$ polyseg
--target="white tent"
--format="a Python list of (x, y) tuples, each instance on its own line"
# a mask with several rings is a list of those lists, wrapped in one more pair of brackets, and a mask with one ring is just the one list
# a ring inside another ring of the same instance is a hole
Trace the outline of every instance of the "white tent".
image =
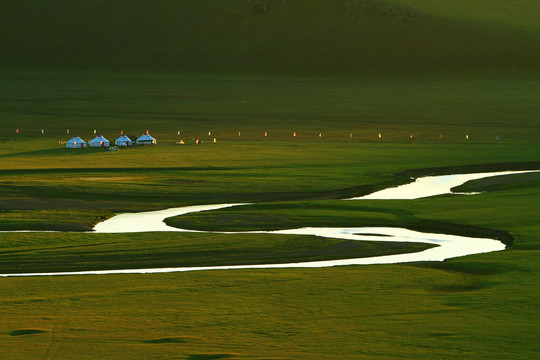
[(156, 139), (151, 136), (147, 133), (137, 139), (137, 144), (148, 144), (153, 145), (157, 143)]
[(66, 143), (66, 148), (82, 148), (86, 147), (86, 142), (78, 137), (74, 137)]
[(110, 141), (109, 141), (101, 135), (97, 135), (93, 140), (89, 141), (89, 146), (92, 147), (109, 147), (110, 145)]
[(123, 135), (116, 139), (115, 144), (118, 146), (129, 146), (133, 145), (133, 141), (127, 136), (125, 135)]

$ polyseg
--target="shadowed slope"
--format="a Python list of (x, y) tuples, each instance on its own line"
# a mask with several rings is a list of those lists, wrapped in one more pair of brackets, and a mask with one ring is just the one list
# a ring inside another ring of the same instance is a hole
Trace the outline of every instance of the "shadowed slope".
[(408, 72), (450, 72), (475, 70), (505, 72), (532, 69), (540, 58), (540, 47), (538, 41), (539, 25), (534, 20), (540, 9), (540, 4), (527, 0), (514, 1), (510, 6), (504, 2), (458, 1), (450, 5), (440, 0), (410, 0), (388, 1), (366, 0), (207, 0), (199, 1), (177, 0), (113, 0), (109, 1), (81, 0), (51, 1), (24, 0), (0, 4), (0, 38), (8, 55), (0, 60), (1, 67), (67, 68), (102, 68), (215, 71), (363, 73)]

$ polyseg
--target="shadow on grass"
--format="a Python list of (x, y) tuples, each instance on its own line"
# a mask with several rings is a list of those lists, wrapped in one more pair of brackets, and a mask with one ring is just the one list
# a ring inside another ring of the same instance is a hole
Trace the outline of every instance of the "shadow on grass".
[(190, 360), (210, 360), (225, 359), (230, 358), (237, 357), (237, 355), (231, 354), (200, 354), (196, 355), (190, 355), (185, 359)]
[(187, 343), (189, 339), (188, 338), (180, 337), (174, 337), (170, 338), (163, 338), (147, 340), (143, 340), (142, 342), (148, 344), (157, 344), (176, 343)]
[(0, 155), (0, 158), (4, 158), (24, 156), (63, 156), (86, 155), (93, 154), (97, 152), (102, 152), (106, 151), (102, 148), (91, 148), (89, 147), (81, 149), (70, 149), (63, 147), (61, 148), (57, 148), (37, 150), (21, 152)]
[(9, 333), (10, 336), (16, 336), (29, 335), (34, 334), (43, 333), (47, 332), (45, 330), (33, 329), (20, 329), (18, 330), (14, 330)]
[(466, 283), (455, 284), (436, 286), (428, 288), (432, 292), (441, 294), (442, 293), (462, 293), (478, 291), (490, 288), (496, 285), (496, 282), (482, 281), (472, 281), (474, 282)]
[(507, 273), (513, 271), (520, 271), (519, 267), (503, 265), (499, 263), (481, 262), (455, 262), (451, 261), (439, 262), (433, 262), (417, 263), (410, 266), (423, 267), (427, 267), (442, 270), (444, 271), (460, 273), (470, 275), (495, 275)]

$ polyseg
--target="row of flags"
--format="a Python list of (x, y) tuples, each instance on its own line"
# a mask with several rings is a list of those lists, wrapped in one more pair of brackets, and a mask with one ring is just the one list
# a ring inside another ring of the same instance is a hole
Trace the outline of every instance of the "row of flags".
[[(268, 131), (264, 131), (264, 137), (268, 137)], [(382, 133), (378, 133), (378, 138), (382, 140)], [(293, 138), (297, 136), (297, 133), (296, 131), (292, 133)], [(414, 139), (414, 135), (412, 132), (409, 137), (410, 139)], [(323, 137), (323, 133), (319, 133), (317, 137), (322, 138)], [(20, 134), (20, 130), (18, 127), (16, 130), (16, 134)], [(71, 130), (67, 129), (66, 128), (66, 132), (69, 136)], [(466, 140), (469, 140), (469, 134), (466, 134), (465, 137)], [(45, 134), (45, 129), (41, 129), (41, 134)], [(442, 133), (439, 137), (440, 140), (444, 139)], [(94, 129), (92, 133), (97, 134), (97, 129)], [(348, 137), (353, 138), (353, 133), (350, 133)], [(177, 130), (177, 135), (180, 136), (181, 132)], [(241, 136), (241, 132), (239, 130), (238, 134), (239, 138)], [(209, 131), (207, 136), (211, 136), (211, 131)], [(121, 135), (123, 135), (125, 131), (121, 130)], [(496, 140), (499, 141), (499, 136), (496, 136)], [(148, 132), (150, 131), (146, 130), (146, 134), (150, 133)]]
[[(68, 129), (66, 129), (66, 134), (70, 135), (70, 130)], [(17, 135), (18, 133), (19, 135), (20, 130), (18, 127), (16, 130)], [(41, 129), (41, 134), (45, 134), (45, 130), (43, 129)], [(97, 129), (94, 129), (93, 132), (95, 134), (97, 134)], [(125, 134), (124, 133), (123, 129), (122, 131), (121, 129), (121, 135)], [(146, 130), (146, 134), (150, 133), (149, 132), (149, 130)], [(180, 133), (181, 132), (178, 132), (178, 136)]]

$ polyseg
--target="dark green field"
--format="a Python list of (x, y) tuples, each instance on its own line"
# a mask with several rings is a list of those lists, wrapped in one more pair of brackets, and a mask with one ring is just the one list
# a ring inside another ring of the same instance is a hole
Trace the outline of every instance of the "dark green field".
[(0, 6), (0, 38), (5, 56), (0, 59), (1, 67), (15, 68), (94, 69), (223, 72), (236, 73), (317, 74), (366, 75), (425, 73), (432, 74), (536, 74), (539, 59), (540, 4), (534, 0), (452, 1), (434, 0), (202, 0), (195, 2), (188, 0), (111, 0), (106, 2), (95, 0), (67, 0), (63, 1), (21, 0), (16, 2), (4, 2)]
[[(273, 75), (208, 75), (165, 73), (138, 74), (134, 73), (107, 73), (91, 71), (65, 73), (8, 71), (0, 74), (0, 128), (3, 140), (50, 138), (65, 141), (76, 135), (88, 140), (94, 137), (94, 130), (112, 140), (120, 135), (120, 131), (140, 137), (146, 130), (162, 141), (174, 142), (182, 139), (192, 145), (197, 138), (207, 142), (225, 140), (241, 140), (334, 141), (410, 143), (538, 144), (540, 137), (536, 131), (540, 109), (540, 75), (499, 76), (419, 75), (368, 77), (289, 77)], [(23, 154), (41, 146), (27, 145), (27, 151), (12, 150)], [(48, 155), (44, 152), (35, 155)]]
[[(169, 218), (168, 225), (210, 231), (274, 230), (312, 226), (399, 226), (422, 231), (497, 238), (508, 245), (507, 250), (437, 262), (309, 269), (211, 271), (159, 274), (0, 278), (0, 359), (539, 359), (540, 237), (540, 175), (524, 174), (473, 181), (460, 187), (460, 191), (481, 191), (480, 196), (447, 195), (415, 200), (340, 200), (410, 181), (410, 177), (467, 172), (540, 169), (540, 3), (536, 1), (350, 0), (129, 0), (25, 0), (0, 3), (0, 177), (0, 231), (23, 230), (62, 231), (0, 233), (0, 275), (9, 273), (273, 263), (345, 258), (418, 251), (424, 244), (368, 243), (293, 235), (189, 233), (92, 234), (88, 232), (96, 223), (121, 212), (136, 212), (199, 204), (248, 203), (252, 205)], [(112, 140), (123, 133), (138, 136), (149, 130), (159, 145), (107, 152), (100, 149), (65, 149), (62, 143), (76, 135), (90, 141), (95, 131)]]

